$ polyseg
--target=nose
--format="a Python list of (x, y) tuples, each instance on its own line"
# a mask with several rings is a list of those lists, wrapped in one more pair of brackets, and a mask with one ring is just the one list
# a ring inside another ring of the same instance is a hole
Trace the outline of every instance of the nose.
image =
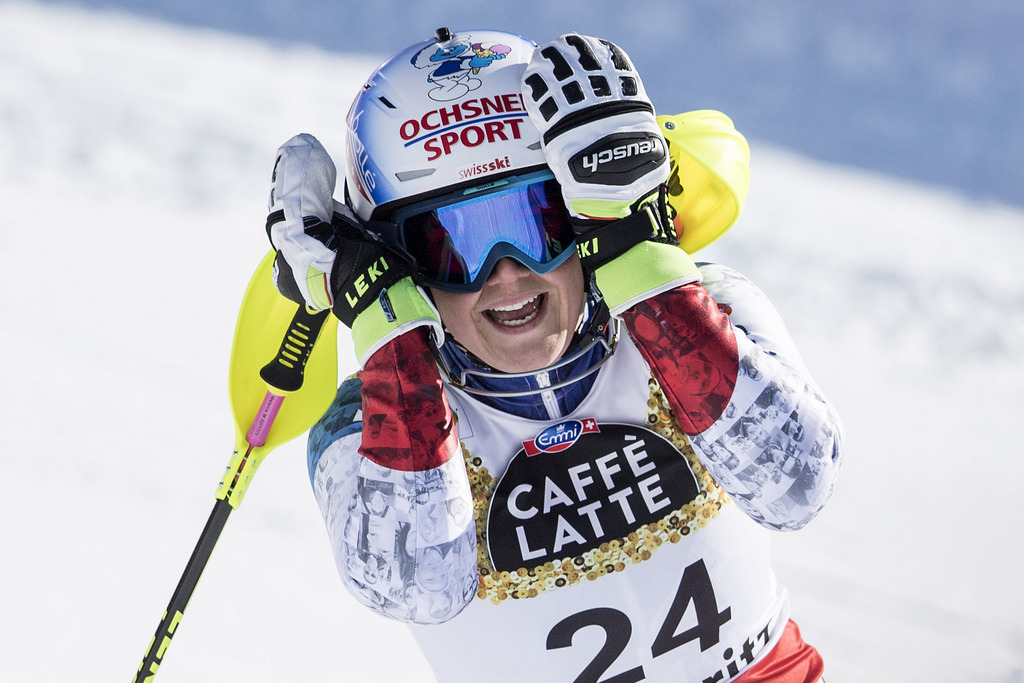
[(522, 277), (530, 272), (529, 268), (512, 258), (505, 257), (498, 260), (488, 276), (487, 281), (488, 284), (496, 284), (513, 281)]

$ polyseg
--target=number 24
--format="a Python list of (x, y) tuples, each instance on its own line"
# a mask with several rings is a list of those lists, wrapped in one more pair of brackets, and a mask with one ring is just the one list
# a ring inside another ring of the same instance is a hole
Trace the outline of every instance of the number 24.
[[(688, 642), (699, 640), (701, 651), (705, 651), (719, 642), (720, 627), (731, 619), (731, 607), (719, 611), (708, 572), (703, 560), (699, 560), (685, 569), (670, 609), (651, 647), (652, 657), (658, 657)], [(604, 629), (606, 636), (604, 645), (587, 667), (575, 679), (574, 683), (598, 683), (601, 676), (627, 647), (632, 631), (629, 617), (621, 611), (611, 608), (594, 608), (567, 617), (554, 626), (549, 633), (546, 644), (548, 650), (570, 647), (575, 633), (586, 626), (595, 625)], [(635, 683), (646, 678), (641, 665), (604, 680), (599, 683)], [(676, 635), (675, 631), (691, 602), (696, 610), (697, 625)]]

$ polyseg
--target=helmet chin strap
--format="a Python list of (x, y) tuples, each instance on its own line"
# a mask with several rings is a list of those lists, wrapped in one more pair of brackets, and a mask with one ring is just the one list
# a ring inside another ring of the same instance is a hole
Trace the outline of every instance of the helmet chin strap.
[[(538, 394), (567, 387), (594, 373), (613, 355), (619, 341), (620, 325), (619, 320), (612, 320), (607, 307), (595, 288), (590, 286), (588, 296), (588, 317), (575, 333), (569, 347), (559, 360), (549, 366), (526, 372), (509, 373), (496, 370), (478, 358), (450, 334), (446, 336), (445, 344), (454, 344), (475, 366), (460, 369), (452, 367), (445, 355), (430, 337), (430, 345), (439, 366), (449, 382), (454, 386), (474, 395), (506, 398)], [(577, 373), (557, 383), (531, 389), (486, 389), (472, 385), (471, 378), (502, 379), (531, 378), (541, 373), (554, 371), (571, 364), (590, 353), (598, 345), (604, 346), (605, 351), (599, 360), (583, 368)]]

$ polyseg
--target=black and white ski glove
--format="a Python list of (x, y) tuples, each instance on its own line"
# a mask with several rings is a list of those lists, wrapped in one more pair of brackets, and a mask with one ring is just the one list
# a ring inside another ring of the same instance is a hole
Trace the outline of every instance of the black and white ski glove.
[[(523, 77), (523, 98), (531, 120), (541, 133), (545, 158), (561, 187), (577, 238), (577, 245), (584, 267), (597, 275), (599, 287), (612, 310), (686, 279), (699, 277), (688, 255), (673, 246), (673, 251), (644, 249), (650, 254), (637, 253), (614, 268), (606, 267), (643, 243), (665, 248), (679, 243), (668, 216), (665, 186), (670, 171), (669, 152), (642, 82), (625, 52), (609, 41), (569, 33), (535, 50)], [(653, 268), (645, 262), (658, 257), (667, 268)], [(636, 268), (652, 276), (637, 277)]]
[(542, 133), (545, 156), (562, 188), (569, 209), (576, 217), (601, 219), (622, 218), (630, 214), (634, 203), (656, 191), (669, 177), (669, 161), (666, 144), (641, 80), (625, 52), (610, 42), (576, 34), (568, 34), (536, 49), (523, 77), (525, 105), (534, 124)]
[(444, 333), (439, 314), (422, 288), (414, 283), (412, 276), (416, 270), (414, 259), (401, 249), (381, 241), (372, 222), (362, 222), (343, 204), (332, 216), (337, 254), (330, 281), (330, 287), (334, 297), (333, 312), (351, 330), (354, 348), (360, 367), (364, 367), (370, 356), (393, 339), (418, 327), (427, 327), (436, 345), (443, 343)]
[(289, 299), (318, 310), (330, 308), (343, 324), (351, 329), (356, 353), (361, 365), (387, 341), (416, 327), (428, 326), (437, 340), (444, 340), (439, 316), (422, 289), (412, 281), (415, 263), (409, 255), (379, 239), (372, 223), (364, 223), (344, 204), (333, 199), (336, 180), (336, 167), (321, 143), (312, 135), (300, 133), (279, 148), (274, 171), (266, 231), (277, 253), (273, 275), (278, 290)]
[(348, 210), (333, 199), (337, 176), (335, 164), (321, 143), (313, 135), (301, 134), (290, 139), (277, 150), (268, 205), (267, 234), (277, 254), (273, 274), (275, 285), (283, 296), (316, 310), (332, 308), (333, 298), (330, 286), (330, 278), (336, 256), (335, 232), (331, 224), (336, 209)]

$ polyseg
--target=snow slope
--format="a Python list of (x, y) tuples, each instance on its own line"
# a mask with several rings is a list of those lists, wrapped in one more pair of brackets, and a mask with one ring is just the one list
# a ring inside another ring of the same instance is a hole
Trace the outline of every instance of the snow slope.
[[(338, 155), (347, 100), (375, 64), (363, 59), (101, 13), (10, 1), (0, 2), (0, 258), (0, 454), (0, 681), (127, 681), (138, 665), (214, 501), (213, 495), (234, 441), (225, 376), (235, 316), (248, 276), (268, 247), (263, 229), (268, 178), (276, 146), (298, 131), (314, 132)], [(699, 256), (735, 265), (762, 285), (782, 311), (818, 380), (844, 416), (850, 442), (844, 474), (831, 506), (806, 531), (777, 537), (777, 563), (805, 635), (826, 655), (830, 683), (877, 680), (940, 683), (1024, 681), (1024, 541), (1015, 489), (1024, 473), (1015, 438), (1024, 370), (1024, 282), (1017, 262), (1024, 251), (1024, 212), (814, 161), (755, 143), (752, 192), (744, 216), (731, 233)], [(280, 448), (264, 464), (241, 509), (232, 516), (160, 670), (157, 681), (424, 680), (430, 676), (418, 654), (395, 655), (413, 646), (404, 629), (359, 607), (341, 588), (306, 476), (302, 439)], [(343, 374), (355, 369), (350, 345), (340, 343)]]

